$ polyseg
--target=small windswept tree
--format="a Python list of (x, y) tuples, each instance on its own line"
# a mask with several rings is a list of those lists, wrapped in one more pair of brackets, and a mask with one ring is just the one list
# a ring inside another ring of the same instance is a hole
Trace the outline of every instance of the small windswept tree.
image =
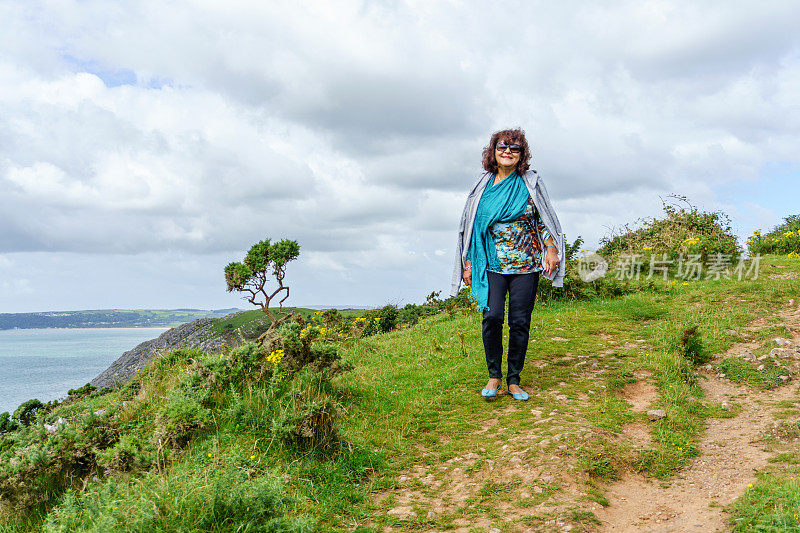
[[(243, 293), (243, 298), (252, 304), (261, 307), (262, 311), (268, 316), (271, 322), (268, 332), (273, 330), (290, 315), (286, 314), (277, 319), (269, 307), (271, 302), (280, 295), (284, 295), (279, 301), (279, 308), (282, 309), (282, 304), (289, 296), (289, 287), (284, 285), (285, 269), (288, 262), (295, 259), (299, 256), (299, 245), (297, 241), (285, 239), (272, 244), (269, 238), (253, 245), (248, 252), (243, 262), (233, 262), (227, 265), (224, 269), (228, 293), (235, 291)], [(277, 281), (278, 287), (272, 290), (268, 287), (271, 276)], [(266, 333), (258, 339), (263, 340)]]

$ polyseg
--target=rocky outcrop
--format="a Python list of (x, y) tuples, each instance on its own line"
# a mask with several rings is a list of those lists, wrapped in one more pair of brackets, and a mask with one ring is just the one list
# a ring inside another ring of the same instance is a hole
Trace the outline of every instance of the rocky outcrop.
[(160, 354), (184, 347), (204, 351), (217, 351), (224, 344), (229, 347), (236, 347), (249, 340), (255, 340), (270, 322), (266, 315), (247, 321), (237, 328), (228, 327), (223, 329), (223, 333), (218, 333), (220, 328), (214, 328), (217, 323), (233, 317), (241, 313), (240, 311), (221, 318), (202, 318), (168, 330), (155, 339), (144, 342), (124, 353), (110, 366), (89, 383), (99, 389), (106, 387), (115, 388), (124, 384), (146, 365)]
[(235, 331), (225, 335), (218, 335), (213, 332), (213, 325), (218, 319), (205, 318), (196, 320), (171, 329), (161, 334), (158, 338), (143, 342), (134, 348), (124, 353), (102, 373), (92, 380), (90, 384), (100, 389), (106, 387), (118, 387), (125, 383), (158, 355), (181, 347), (194, 348), (202, 350), (214, 350), (224, 343), (230, 345), (242, 342), (241, 336)]

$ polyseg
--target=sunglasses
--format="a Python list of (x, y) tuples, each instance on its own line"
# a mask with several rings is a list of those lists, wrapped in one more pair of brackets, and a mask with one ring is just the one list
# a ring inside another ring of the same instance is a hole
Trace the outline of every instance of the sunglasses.
[(521, 150), (521, 146), (518, 144), (507, 144), (503, 141), (497, 143), (496, 150), (502, 152), (506, 150), (506, 148), (510, 149), (511, 153), (519, 153)]

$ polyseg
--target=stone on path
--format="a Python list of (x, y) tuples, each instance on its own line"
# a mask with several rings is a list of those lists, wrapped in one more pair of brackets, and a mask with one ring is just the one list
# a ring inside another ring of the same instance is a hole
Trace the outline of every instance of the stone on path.
[(400, 506), (389, 510), (387, 513), (388, 515), (402, 520), (407, 519), (415, 518), (418, 516), (411, 506)]
[(800, 354), (794, 349), (790, 348), (774, 348), (769, 352), (769, 356), (775, 358), (792, 359), (796, 359), (800, 358)]
[(667, 414), (665, 410), (651, 410), (647, 411), (647, 416), (650, 421), (654, 421), (666, 418)]

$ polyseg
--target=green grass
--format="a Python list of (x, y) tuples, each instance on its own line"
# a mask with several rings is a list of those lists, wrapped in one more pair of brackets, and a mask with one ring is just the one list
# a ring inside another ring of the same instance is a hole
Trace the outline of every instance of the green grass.
[[(288, 529), (312, 527), (323, 531), (401, 529), (405, 530), (465, 527), (458, 520), (486, 517), (502, 527), (537, 527), (556, 517), (581, 528), (596, 525), (593, 515), (579, 506), (589, 500), (607, 506), (604, 486), (632, 470), (660, 479), (676, 475), (696, 457), (708, 417), (735, 416), (704, 398), (695, 366), (681, 354), (681, 337), (688, 326), (696, 325), (704, 347), (711, 354), (722, 353), (734, 343), (760, 337), (744, 327), (757, 319), (768, 318), (800, 290), (800, 280), (770, 280), (767, 266), (758, 281), (707, 281), (652, 289), (611, 300), (551, 301), (535, 309), (522, 385), (532, 394), (529, 402), (514, 402), (504, 395), (489, 403), (478, 394), (487, 380), (478, 313), (461, 310), (425, 318), (413, 327), (362, 339), (348, 339), (339, 345), (340, 354), (355, 368), (322, 386), (307, 376), (274, 391), (269, 383), (253, 379), (215, 390), (209, 412), (194, 410), (195, 393), (176, 394), (197, 366), (179, 352), (155, 360), (129, 388), (62, 406), (53, 415), (76, 418), (101, 408), (112, 410), (116, 426), (136, 439), (109, 449), (105, 462), (120, 469), (76, 484), (22, 522), (7, 512), (0, 520), (0, 531), (37, 531), (52, 525), (75, 524), (74, 530), (122, 529), (121, 520), (132, 529), (200, 529), (233, 513), (240, 517), (236, 528), (261, 520), (283, 520)], [(274, 406), (306, 394), (340, 410), (336, 444), (330, 451), (309, 450), (286, 443)], [(796, 500), (781, 478), (797, 455), (776, 455), (775, 472), (763, 476), (758, 496), (735, 512), (747, 523), (768, 512), (768, 501), (787, 506)], [(627, 385), (644, 378), (652, 382), (658, 391), (653, 406), (667, 411), (666, 419), (649, 423), (622, 398)], [(189, 429), (187, 444), (164, 455), (156, 438), (167, 416), (197, 416), (201, 429)], [(519, 492), (529, 492), (525, 506), (547, 504), (547, 511), (516, 519), (501, 509), (518, 501)], [(407, 522), (386, 515), (410, 494), (419, 516)], [(647, 447), (626, 438), (622, 430), (632, 423), (645, 424), (653, 440)], [(739, 370), (746, 385), (761, 389), (765, 373), (725, 366), (732, 381)], [(787, 404), (785, 423), (777, 440), (794, 438), (793, 405)], [(462, 478), (474, 484), (463, 488), (463, 502), (445, 490)], [(259, 310), (241, 314), (228, 330), (259, 318)], [(446, 499), (447, 510), (428, 518), (434, 499)], [(150, 467), (122, 471), (125, 464), (135, 464), (137, 457), (150, 460)], [(778, 258), (770, 260), (800, 271), (800, 261)], [(782, 331), (779, 322), (766, 322), (771, 334)], [(5, 449), (0, 442), (0, 464), (8, 465)], [(567, 483), (574, 483), (575, 491), (563, 490)]]
[(795, 532), (800, 531), (800, 483), (797, 476), (785, 477), (770, 476), (761, 480), (745, 492), (729, 510), (731, 514), (731, 523), (734, 532), (765, 531)]
[(787, 369), (777, 365), (768, 359), (757, 364), (765, 366), (762, 370), (758, 370), (754, 363), (750, 363), (739, 357), (730, 357), (724, 359), (719, 365), (719, 370), (726, 375), (727, 378), (734, 382), (744, 384), (756, 388), (764, 390), (774, 389), (784, 384), (780, 377), (790, 375)]

